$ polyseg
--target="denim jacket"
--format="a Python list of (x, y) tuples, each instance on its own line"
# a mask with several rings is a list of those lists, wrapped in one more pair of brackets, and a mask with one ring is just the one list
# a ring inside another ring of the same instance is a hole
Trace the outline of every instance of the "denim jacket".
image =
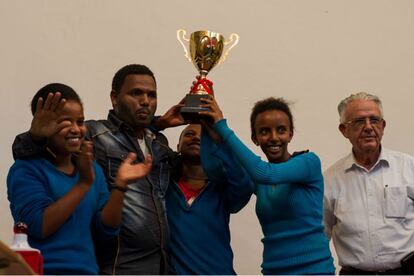
[[(169, 238), (169, 233), (165, 208), (165, 196), (170, 178), (170, 160), (172, 152), (167, 143), (167, 139), (160, 133), (155, 134), (146, 129), (145, 142), (151, 153), (153, 160), (153, 165), (150, 173), (147, 177), (140, 179), (134, 183), (129, 183), (128, 190), (125, 194), (121, 230), (119, 236), (111, 240), (100, 240), (95, 243), (97, 256), (101, 274), (174, 274), (167, 249), (167, 245)], [(113, 187), (118, 168), (129, 152), (137, 153), (137, 162), (142, 162), (144, 157), (137, 140), (128, 134), (128, 127), (110, 110), (107, 120), (91, 121), (86, 122), (88, 129), (87, 138), (93, 141), (94, 147), (95, 159), (102, 167), (108, 182), (109, 188)], [(22, 158), (35, 155), (43, 151), (46, 146), (46, 141), (42, 144), (34, 144), (28, 132), (17, 136), (13, 145), (13, 154), (15, 158)]]

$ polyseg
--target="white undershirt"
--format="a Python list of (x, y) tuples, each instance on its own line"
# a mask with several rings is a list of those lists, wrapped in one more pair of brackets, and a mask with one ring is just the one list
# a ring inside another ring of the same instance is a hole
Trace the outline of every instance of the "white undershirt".
[(137, 141), (143, 153), (144, 157), (146, 157), (150, 152), (147, 146), (144, 138), (142, 139), (138, 138)]

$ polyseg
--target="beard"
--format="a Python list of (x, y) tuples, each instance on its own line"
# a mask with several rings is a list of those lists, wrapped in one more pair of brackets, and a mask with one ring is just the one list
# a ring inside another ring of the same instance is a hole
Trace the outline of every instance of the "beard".
[[(130, 127), (135, 130), (139, 129), (138, 130), (149, 127), (153, 118), (153, 112), (151, 112), (149, 108), (145, 108), (149, 114), (139, 113), (139, 111), (135, 112), (131, 111), (128, 106), (127, 106), (123, 104), (119, 104), (116, 110), (116, 114), (119, 118), (120, 119)], [(142, 110), (144, 108), (142, 108), (138, 110)]]

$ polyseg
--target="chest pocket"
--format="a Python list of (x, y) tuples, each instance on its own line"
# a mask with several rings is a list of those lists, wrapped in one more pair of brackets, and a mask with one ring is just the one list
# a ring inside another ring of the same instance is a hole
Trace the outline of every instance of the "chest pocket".
[(165, 160), (159, 160), (157, 163), (153, 164), (150, 175), (150, 178), (155, 190), (155, 194), (160, 198), (164, 198), (166, 194), (168, 187), (170, 176), (170, 167), (167, 161)]
[(154, 140), (151, 145), (152, 149), (153, 159), (153, 166), (150, 175), (151, 180), (155, 190), (155, 195), (164, 200), (167, 191), (170, 180), (170, 174), (172, 167), (171, 167), (173, 155), (170, 155), (172, 151), (157, 140)]
[(107, 174), (108, 178), (110, 179), (111, 183), (114, 183), (118, 170), (121, 164), (126, 158), (127, 156), (127, 152), (111, 150), (110, 150), (106, 152), (107, 169), (108, 167)]
[(384, 207), (385, 207), (384, 213), (387, 221), (398, 221), (404, 229), (414, 229), (414, 185), (404, 185), (402, 186), (398, 186), (386, 187), (384, 190), (385, 203)]
[(406, 186), (388, 186), (384, 188), (385, 206), (385, 216), (389, 218), (403, 218), (407, 215), (408, 200), (409, 200), (407, 191), (408, 187)]

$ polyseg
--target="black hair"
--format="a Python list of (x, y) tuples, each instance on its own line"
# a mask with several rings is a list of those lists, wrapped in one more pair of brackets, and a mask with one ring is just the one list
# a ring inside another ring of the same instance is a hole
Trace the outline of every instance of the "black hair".
[(283, 98), (275, 98), (271, 97), (262, 100), (255, 103), (254, 107), (252, 108), (252, 112), (250, 117), (251, 131), (252, 135), (255, 135), (255, 121), (258, 115), (259, 114), (266, 111), (271, 110), (278, 110), (283, 112), (288, 116), (290, 123), (290, 127), (292, 131), (294, 130), (293, 117), (288, 104)]
[(81, 100), (79, 96), (75, 91), (74, 89), (64, 84), (60, 83), (50, 83), (43, 87), (36, 93), (31, 102), (31, 109), (33, 116), (36, 111), (37, 103), (39, 98), (43, 98), (44, 102), (46, 99), (49, 93), (55, 94), (56, 92), (60, 92), (62, 96), (61, 95), (61, 99), (65, 99), (66, 101), (71, 100), (78, 102), (81, 105), (83, 105)]
[(154, 80), (154, 81), (156, 85), (156, 80), (154, 74), (147, 66), (139, 64), (131, 64), (123, 67), (117, 71), (113, 78), (112, 83), (112, 91), (113, 91), (117, 94), (120, 92), (121, 88), (124, 83), (125, 79), (128, 75), (135, 75), (133, 74), (140, 75), (147, 75), (151, 76)]

